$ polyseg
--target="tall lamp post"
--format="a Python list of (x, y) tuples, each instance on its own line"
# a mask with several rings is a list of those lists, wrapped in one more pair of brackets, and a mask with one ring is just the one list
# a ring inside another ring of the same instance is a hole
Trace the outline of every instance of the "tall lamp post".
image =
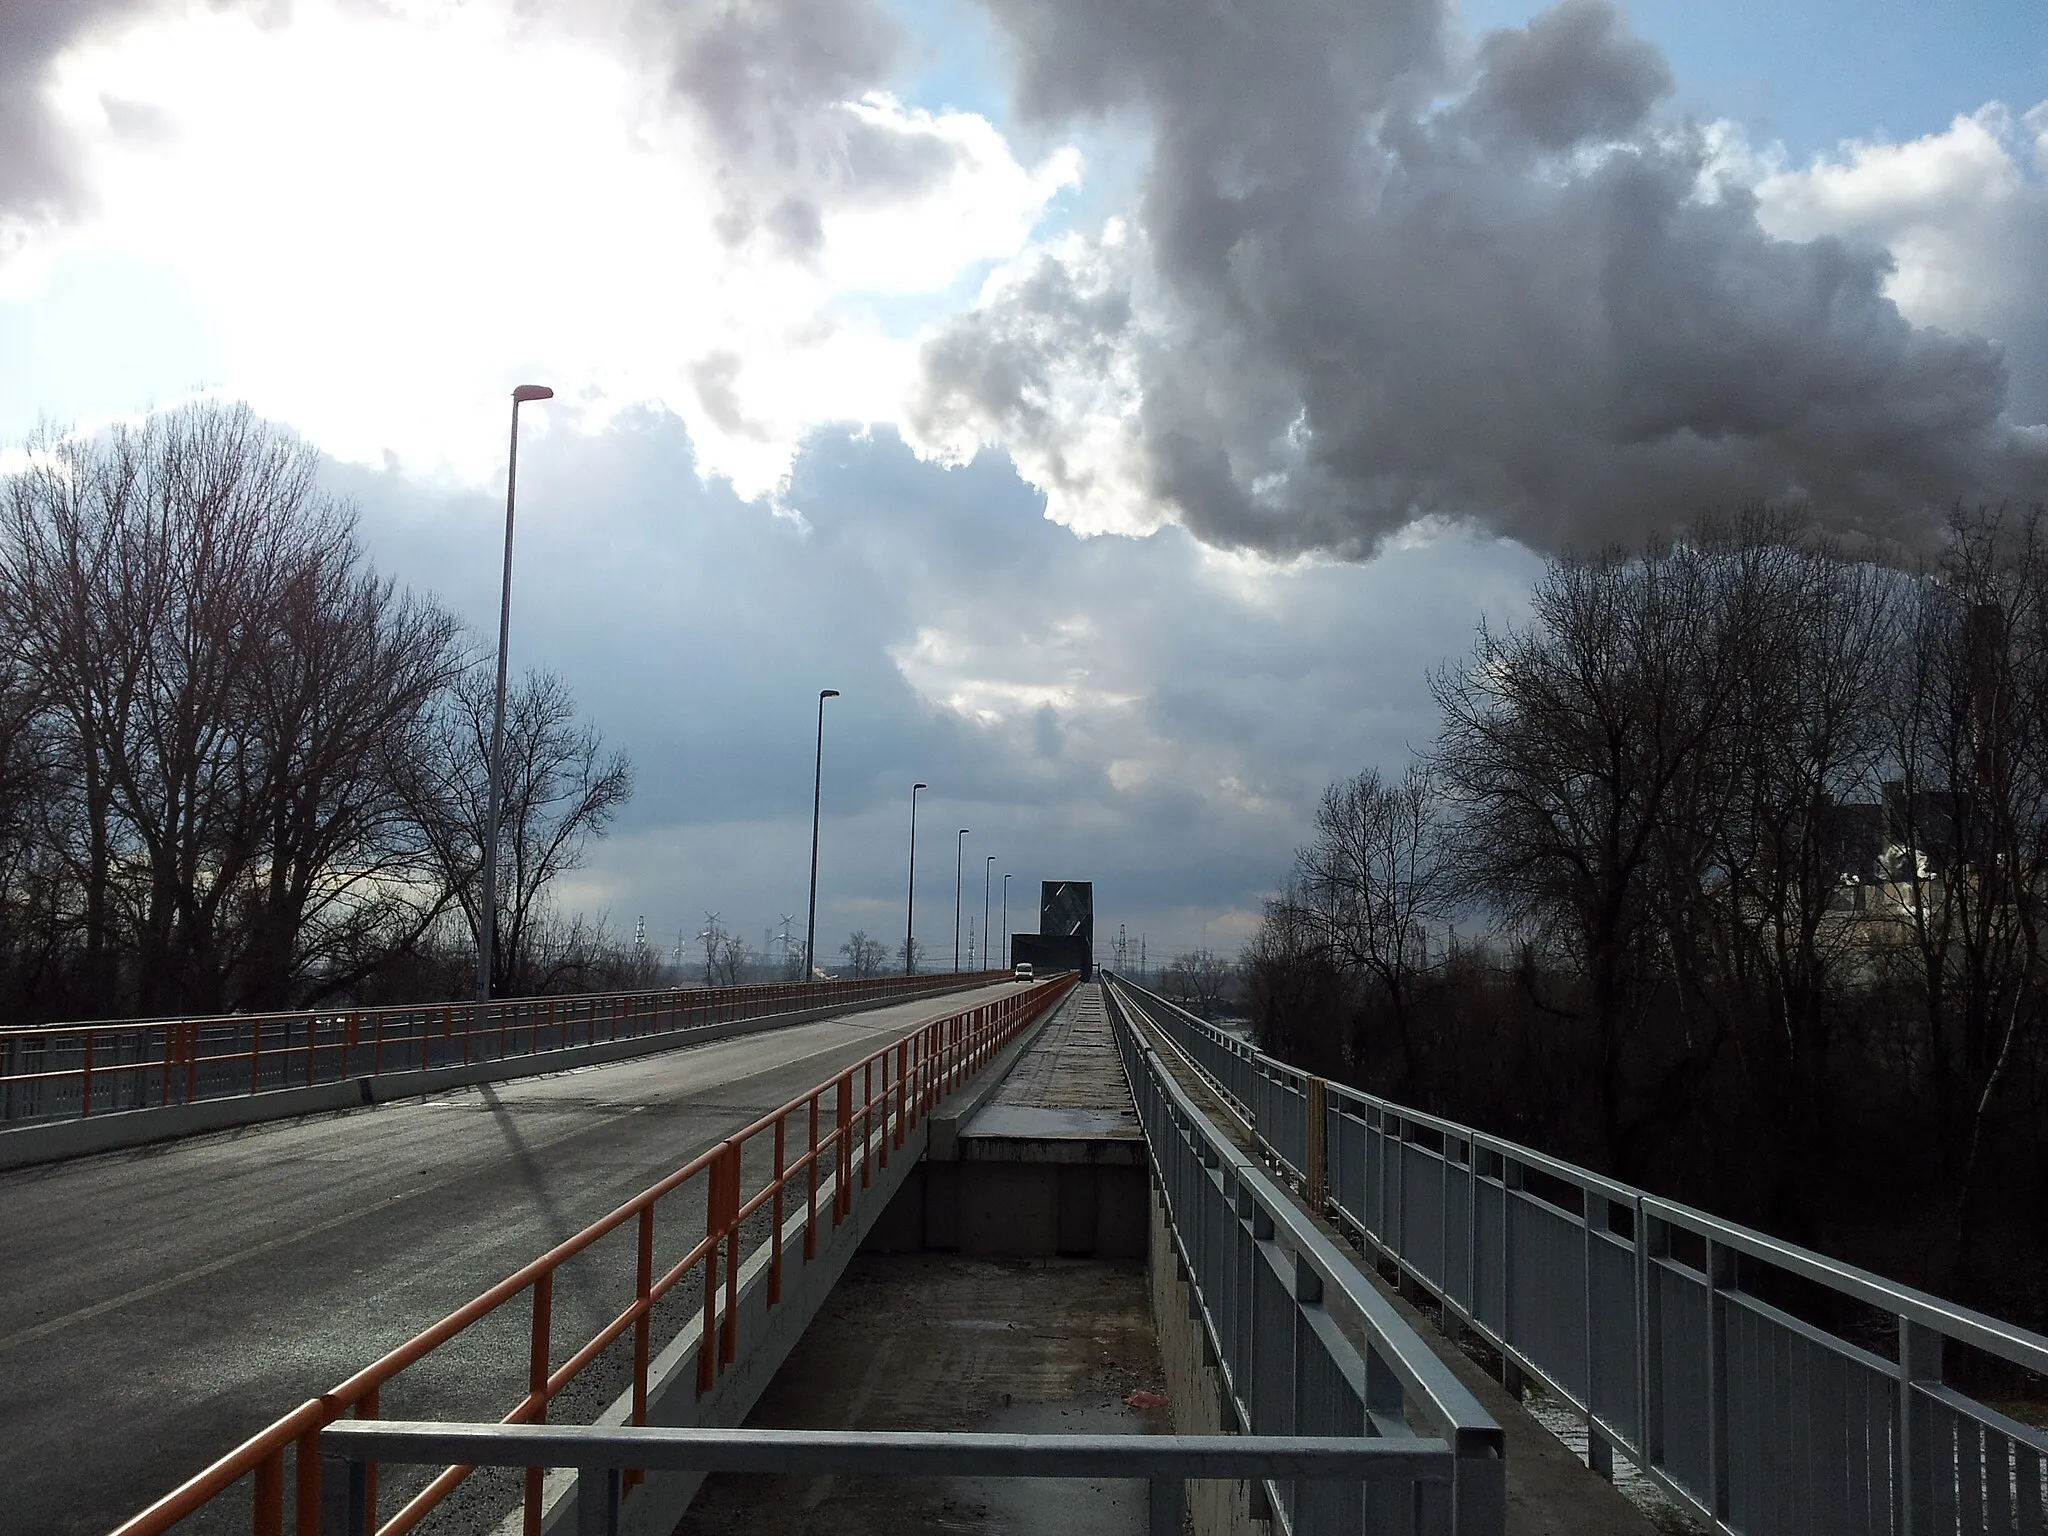
[(1003, 878), (1002, 889), (1002, 925), (1004, 936), (1002, 967), (1006, 970), (1011, 969), (1010, 948), (1010, 937), (1007, 925), (1007, 886), (1013, 874), (1006, 872)]
[(493, 721), (488, 772), (487, 814), (483, 840), (482, 890), (479, 923), (477, 999), (482, 1003), (490, 1001), (495, 934), (497, 861), (502, 794), (504, 721), (506, 700), (517, 453), (520, 405), (554, 397), (550, 387), (528, 384), (514, 388), (512, 400), (504, 546)]
[(822, 735), (825, 700), (840, 696), (838, 690), (826, 689), (820, 691), (818, 699), (817, 748), (814, 778), (814, 809), (810, 875), (809, 904), (805, 953), (805, 981), (815, 980), (814, 950), (822, 770)]
[(915, 844), (917, 797), (919, 792), (928, 788), (927, 784), (920, 782), (913, 784), (910, 822), (908, 893), (907, 898), (905, 960), (904, 972), (906, 976), (913, 974), (915, 967), (914, 934)]
[(958, 842), (956, 846), (956, 895), (953, 958), (953, 973), (959, 972), (962, 877), (964, 854), (964, 839), (971, 829), (961, 828), (958, 833)]
[(983, 940), (981, 958), (983, 971), (993, 968), (989, 965), (990, 929), (989, 924), (991, 884), (996, 856), (989, 855), (986, 862), (984, 892), (984, 911), (982, 927)]

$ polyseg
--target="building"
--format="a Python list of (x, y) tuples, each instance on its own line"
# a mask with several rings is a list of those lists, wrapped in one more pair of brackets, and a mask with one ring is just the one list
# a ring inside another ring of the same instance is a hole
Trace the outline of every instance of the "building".
[(1092, 882), (1068, 881), (1042, 881), (1039, 932), (1035, 934), (1016, 933), (1011, 936), (1011, 952), (1014, 963), (1031, 963), (1039, 975), (1062, 971), (1079, 971), (1084, 981), (1093, 979), (1093, 905)]

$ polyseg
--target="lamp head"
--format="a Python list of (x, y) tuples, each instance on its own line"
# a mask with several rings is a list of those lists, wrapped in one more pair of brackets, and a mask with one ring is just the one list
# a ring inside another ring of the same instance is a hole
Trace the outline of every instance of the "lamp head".
[(532, 384), (523, 384), (515, 388), (512, 395), (515, 405), (553, 398), (554, 392), (550, 387)]
[(929, 788), (928, 784), (922, 782), (918, 782), (913, 785), (914, 792), (923, 790)]
[(839, 690), (833, 689), (826, 689), (821, 691), (819, 696), (821, 700), (828, 698), (837, 697), (841, 696)]

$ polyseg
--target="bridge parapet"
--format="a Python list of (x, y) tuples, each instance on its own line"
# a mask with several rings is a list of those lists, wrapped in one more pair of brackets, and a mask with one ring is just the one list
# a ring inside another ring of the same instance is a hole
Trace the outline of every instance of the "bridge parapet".
[[(1404, 1484), (1264, 1479), (1264, 1500), (1297, 1535), (1367, 1529), (1440, 1536), (1499, 1536), (1506, 1526), (1502, 1429), (1361, 1272), (1353, 1259), (1305, 1217), (1288, 1195), (1202, 1112), (1131, 1023), (1110, 988), (1117, 1038), (1157, 1175), (1174, 1252), (1212, 1355), (1231, 1427), (1249, 1436), (1363, 1437), (1409, 1447), (1420, 1471)], [(1409, 1422), (1412, 1409), (1432, 1438)]]
[[(1593, 1465), (1608, 1472), (1617, 1451), (1710, 1528), (1736, 1536), (1801, 1536), (1810, 1531), (1877, 1536), (2044, 1536), (2048, 1522), (2048, 1436), (1946, 1383), (1943, 1357), (1954, 1343), (2048, 1376), (2048, 1338), (1473, 1129), (1302, 1072), (1121, 978), (1116, 986), (1241, 1113), (1261, 1150), (1331, 1219), (1441, 1302), (1445, 1316), (1480, 1336), (1512, 1370), (1539, 1381), (1587, 1423)], [(1813, 1286), (1837, 1314), (1879, 1318), (1883, 1333), (1858, 1342), (1787, 1310), (1791, 1288)]]
[[(287, 1115), (328, 1110), (564, 1065), (579, 1051), (594, 1059), (716, 1038), (752, 1021), (795, 1022), (800, 1016), (893, 1002), (989, 984), (1009, 973), (991, 972), (537, 997), (473, 1002), (0, 1028), (0, 1167)], [(78, 1134), (49, 1134), (67, 1124)]]

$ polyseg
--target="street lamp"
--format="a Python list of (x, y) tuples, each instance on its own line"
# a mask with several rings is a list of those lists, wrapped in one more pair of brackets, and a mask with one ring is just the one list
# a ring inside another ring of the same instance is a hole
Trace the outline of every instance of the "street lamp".
[(963, 828), (959, 830), (956, 848), (956, 894), (953, 957), (953, 971), (956, 975), (959, 970), (962, 878), (964, 855), (964, 839), (970, 829)]
[(807, 982), (815, 979), (814, 949), (822, 769), (822, 735), (825, 700), (840, 696), (838, 690), (826, 689), (820, 691), (818, 698), (817, 751), (814, 778), (814, 808), (810, 879), (809, 910), (807, 924), (805, 978)]
[(908, 893), (907, 900), (905, 958), (905, 976), (913, 974), (915, 961), (914, 946), (915, 831), (916, 825), (917, 793), (930, 787), (921, 781), (913, 785), (910, 824)]
[(1007, 923), (1007, 886), (1013, 874), (1006, 872), (1003, 879), (1002, 890), (1002, 926), (1005, 937), (1004, 941), (1002, 967), (1007, 970), (1011, 968), (1010, 949), (1010, 938)]
[(982, 929), (983, 940), (981, 957), (983, 970), (993, 969), (988, 965), (990, 900), (990, 896), (993, 868), (997, 856), (989, 855), (985, 866), (984, 909)]
[(488, 773), (487, 814), (483, 842), (482, 896), (480, 910), (477, 997), (480, 1002), (490, 1001), (496, 912), (496, 878), (502, 791), (503, 736), (506, 695), (519, 411), (521, 404), (553, 398), (553, 391), (545, 386), (527, 384), (516, 387), (512, 393), (504, 549), (493, 722)]

